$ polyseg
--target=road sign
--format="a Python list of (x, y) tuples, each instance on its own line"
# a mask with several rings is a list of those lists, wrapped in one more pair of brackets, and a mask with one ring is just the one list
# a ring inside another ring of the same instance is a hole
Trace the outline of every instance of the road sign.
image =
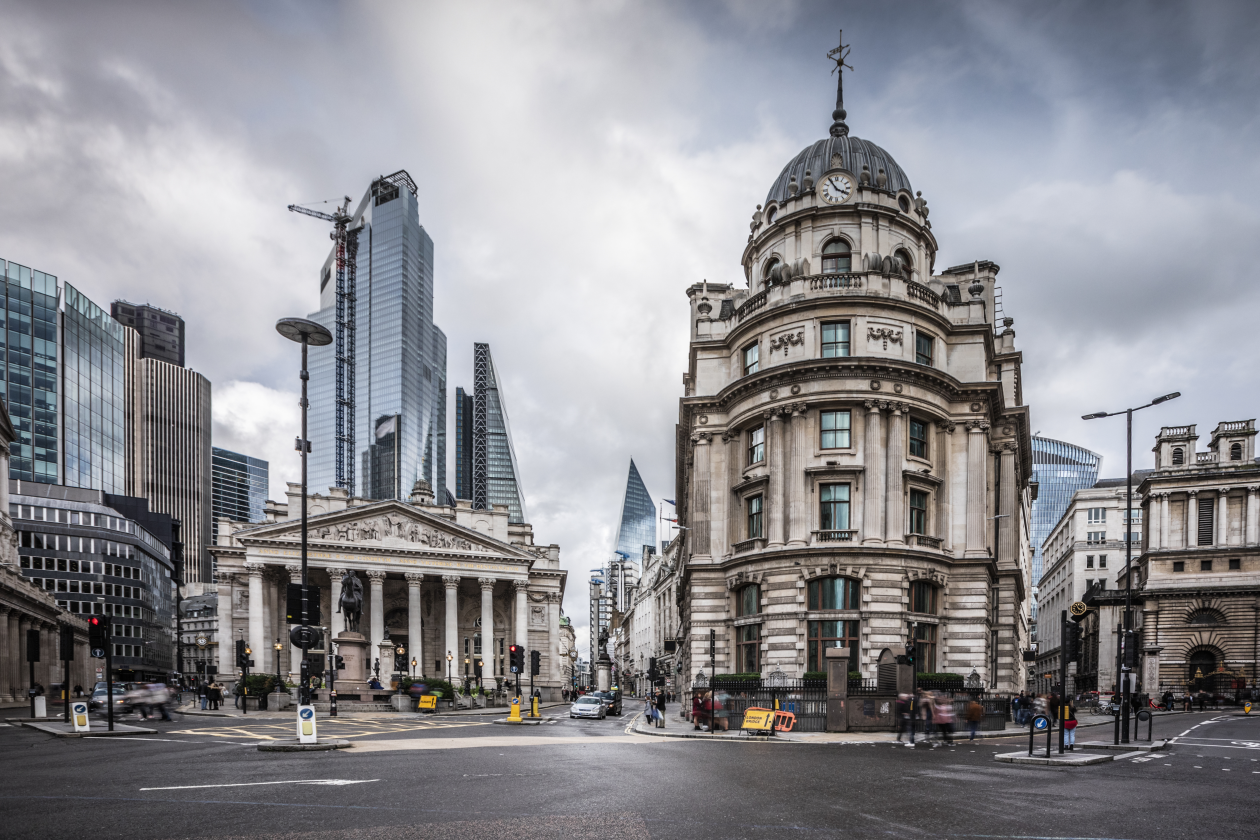
[(1045, 715), (1035, 715), (1033, 722), (1033, 728), (1039, 732), (1047, 730), (1050, 726), (1050, 719)]
[(298, 708), (298, 732), (299, 742), (303, 744), (313, 744), (317, 742), (316, 731), (316, 723), (314, 706), (305, 705)]
[(73, 701), (71, 705), (71, 714), (73, 726), (75, 732), (89, 732), (89, 727), (88, 704), (84, 701)]
[(91, 651), (91, 657), (100, 659), (105, 657), (105, 650), (102, 648), (93, 648)]
[(291, 630), (290, 635), (291, 641), (295, 646), (302, 647), (304, 643), (307, 648), (316, 647), (317, 635), (316, 631), (311, 627), (307, 625), (295, 625)]
[(744, 717), (741, 729), (767, 731), (772, 729), (774, 722), (775, 714), (774, 710), (758, 708), (750, 708), (745, 710)]
[(425, 695), (418, 697), (417, 710), (436, 711), (438, 696), (434, 695)]
[(1243, 706), (1244, 714), (1250, 714), (1252, 708), (1252, 704), (1250, 701), (1246, 701)]

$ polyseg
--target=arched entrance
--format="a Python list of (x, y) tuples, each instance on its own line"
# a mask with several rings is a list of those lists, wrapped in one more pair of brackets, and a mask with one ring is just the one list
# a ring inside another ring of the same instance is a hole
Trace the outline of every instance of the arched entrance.
[(1214, 686), (1213, 674), (1217, 671), (1218, 658), (1214, 651), (1200, 648), (1191, 652), (1187, 661), (1187, 689), (1192, 692), (1204, 691), (1211, 692)]

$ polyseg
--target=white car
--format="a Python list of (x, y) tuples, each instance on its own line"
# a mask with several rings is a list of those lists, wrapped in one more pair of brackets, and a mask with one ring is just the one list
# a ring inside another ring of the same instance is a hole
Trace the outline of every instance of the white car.
[(601, 720), (605, 719), (607, 713), (605, 705), (598, 696), (591, 695), (581, 695), (570, 707), (570, 718), (593, 718)]

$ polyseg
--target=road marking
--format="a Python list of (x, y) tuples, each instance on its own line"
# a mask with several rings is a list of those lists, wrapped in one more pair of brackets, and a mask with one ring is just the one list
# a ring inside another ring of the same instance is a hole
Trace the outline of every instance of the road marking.
[(140, 791), (178, 790), (212, 788), (227, 788), (236, 787), (293, 784), (342, 786), (380, 781), (379, 779), (365, 780), (317, 779), (313, 780), (298, 780), (224, 784), (141, 788)]
[(607, 736), (535, 736), (513, 737), (477, 736), (458, 738), (395, 739), (357, 742), (352, 750), (356, 754), (370, 752), (409, 750), (427, 750), (548, 746), (607, 744), (668, 744), (670, 739), (636, 735), (611, 735)]

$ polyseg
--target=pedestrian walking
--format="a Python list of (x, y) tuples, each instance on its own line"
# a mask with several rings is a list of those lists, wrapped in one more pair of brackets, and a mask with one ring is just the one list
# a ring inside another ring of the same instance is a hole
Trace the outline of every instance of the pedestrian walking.
[(966, 719), (969, 731), (969, 740), (975, 740), (979, 726), (984, 714), (984, 710), (982, 705), (977, 699), (973, 697), (968, 704), (966, 712)]
[(919, 715), (923, 722), (923, 737), (924, 743), (931, 743), (934, 735), (934, 730), (933, 705), (931, 695), (925, 690), (920, 690), (918, 701), (919, 711)]
[(208, 702), (209, 687), (206, 683), (202, 682), (199, 688), (199, 693), (200, 709), (203, 711), (207, 710)]
[(1075, 737), (1075, 730), (1077, 726), (1076, 709), (1074, 701), (1068, 698), (1062, 724), (1063, 728), (1065, 748), (1070, 751), (1074, 751)]
[(84, 696), (84, 691), (82, 685), (76, 684), (73, 689), (74, 691), (75, 697), (80, 698)]
[(951, 698), (943, 694), (936, 694), (932, 701), (934, 726), (938, 734), (938, 739), (947, 745), (952, 744), (952, 736), (954, 729), (955, 717)]
[(656, 701), (656, 724), (658, 728), (665, 728), (666, 696), (664, 692), (657, 692)]
[(913, 731), (910, 725), (910, 695), (902, 693), (898, 695), (895, 707), (898, 723), (898, 727), (896, 737), (896, 742), (901, 742), (903, 733), (908, 733), (908, 744), (913, 745)]

